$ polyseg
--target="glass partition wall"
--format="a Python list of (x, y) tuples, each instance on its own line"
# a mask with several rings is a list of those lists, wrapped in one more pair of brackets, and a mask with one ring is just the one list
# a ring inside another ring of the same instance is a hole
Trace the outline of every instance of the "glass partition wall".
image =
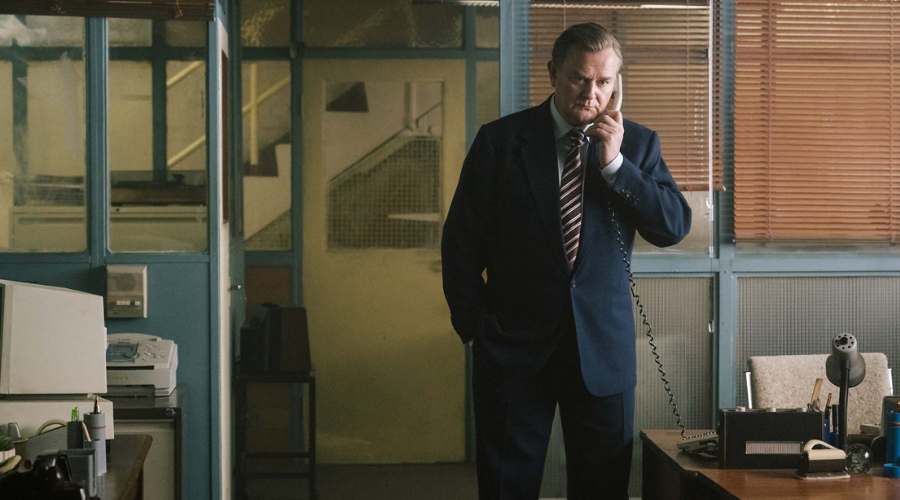
[[(108, 136), (110, 197), (109, 248), (112, 252), (205, 251), (207, 244), (206, 75), (206, 23), (201, 21), (165, 21), (110, 19), (108, 23), (110, 61), (108, 67)], [(84, 49), (85, 18), (0, 15), (0, 252), (82, 252), (87, 249), (86, 209), (86, 127)]]

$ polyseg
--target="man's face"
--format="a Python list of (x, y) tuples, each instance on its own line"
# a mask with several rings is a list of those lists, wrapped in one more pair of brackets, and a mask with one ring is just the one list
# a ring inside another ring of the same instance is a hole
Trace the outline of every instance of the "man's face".
[(615, 86), (615, 82), (619, 67), (619, 60), (612, 48), (596, 52), (589, 52), (572, 46), (560, 67), (556, 67), (552, 60), (548, 64), (551, 82), (555, 89), (555, 99), (557, 108), (561, 116), (572, 126), (581, 126), (591, 123), (605, 111)]

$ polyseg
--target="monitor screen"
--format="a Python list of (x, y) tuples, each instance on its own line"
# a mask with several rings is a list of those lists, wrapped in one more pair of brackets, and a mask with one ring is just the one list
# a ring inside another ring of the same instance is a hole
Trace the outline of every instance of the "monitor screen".
[(107, 389), (105, 367), (106, 334), (103, 310), (103, 297), (96, 295), (63, 288), (0, 280), (0, 395), (5, 396), (105, 393)]

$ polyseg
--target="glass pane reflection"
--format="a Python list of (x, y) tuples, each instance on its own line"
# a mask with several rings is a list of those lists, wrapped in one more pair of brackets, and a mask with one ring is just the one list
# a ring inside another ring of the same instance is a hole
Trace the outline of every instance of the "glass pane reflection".
[(147, 46), (151, 45), (152, 33), (152, 21), (147, 19), (108, 19), (108, 32), (109, 44), (112, 47), (127, 46)]
[(432, 3), (416, 3), (412, 0), (310, 0), (304, 2), (305, 42), (311, 47), (397, 47), (420, 48), (457, 48), (462, 46), (462, 32), (463, 6), (443, 5)]
[(240, 5), (241, 11), (241, 26), (240, 33), (243, 47), (284, 47), (289, 45), (290, 37), (290, 2), (286, 0), (243, 0)]
[(245, 250), (284, 250), (291, 248), (291, 181), (290, 62), (267, 61), (263, 62), (244, 62), (243, 67), (243, 130), (244, 218)]
[(62, 18), (33, 16), (0, 16), (0, 169), (0, 251), (25, 252), (78, 252), (86, 249), (85, 198), (85, 98), (83, 53), (84, 37), (84, 20), (80, 18)]
[[(200, 44), (190, 57), (183, 49), (173, 49), (156, 38), (151, 52), (134, 52), (134, 57), (147, 57), (141, 60), (114, 60), (109, 63), (109, 128), (110, 206), (110, 250), (118, 252), (200, 251), (207, 249), (207, 224), (206, 63), (201, 58), (204, 54), (206, 23), (175, 21), (165, 23), (166, 33), (183, 35), (182, 41)], [(150, 58), (152, 53), (166, 55), (164, 71), (159, 71)]]

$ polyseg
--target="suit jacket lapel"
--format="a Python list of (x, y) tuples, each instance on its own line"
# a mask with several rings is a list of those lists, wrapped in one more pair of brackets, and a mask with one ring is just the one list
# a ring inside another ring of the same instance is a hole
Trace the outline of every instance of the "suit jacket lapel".
[(522, 134), (524, 144), (521, 150), (523, 157), (523, 164), (546, 236), (543, 240), (547, 242), (559, 265), (568, 273), (569, 270), (565, 255), (560, 219), (559, 198), (559, 175), (555, 141), (548, 99), (536, 110), (534, 122), (528, 126)]
[(589, 254), (589, 250), (594, 245), (595, 233), (587, 228), (601, 228), (606, 226), (605, 220), (609, 217), (606, 205), (606, 194), (604, 190), (606, 183), (602, 176), (596, 157), (596, 143), (589, 146), (584, 174), (584, 185), (582, 209), (582, 231), (580, 237), (578, 260)]

